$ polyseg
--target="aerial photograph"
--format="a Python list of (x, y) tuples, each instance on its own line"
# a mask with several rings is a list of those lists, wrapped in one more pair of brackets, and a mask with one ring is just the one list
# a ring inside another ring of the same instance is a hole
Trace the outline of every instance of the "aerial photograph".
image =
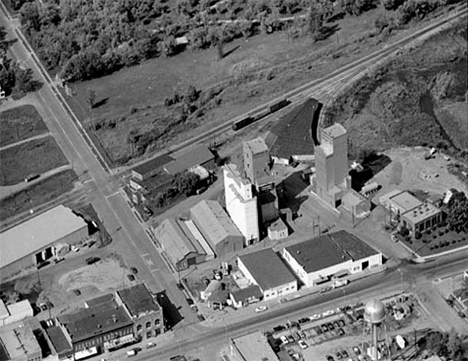
[(0, 0), (0, 361), (468, 361), (468, 0)]

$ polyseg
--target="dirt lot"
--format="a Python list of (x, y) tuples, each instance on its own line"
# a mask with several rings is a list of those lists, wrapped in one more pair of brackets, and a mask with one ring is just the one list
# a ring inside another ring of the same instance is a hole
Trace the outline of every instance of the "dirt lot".
[(37, 135), (43, 134), (49, 132), (41, 117), (34, 106), (30, 105), (24, 105), (0, 113), (0, 147), (15, 143), (21, 140), (27, 139)]
[(51, 135), (46, 137), (32, 140), (0, 151), (0, 159), (2, 166), (0, 176), (0, 185), (13, 185), (24, 181), (24, 179), (32, 174), (40, 174), (61, 166), (67, 164), (67, 160), (55, 140)]
[(408, 190), (422, 190), (441, 195), (450, 188), (455, 188), (468, 194), (468, 187), (457, 178), (448, 172), (447, 165), (451, 162), (444, 158), (444, 154), (436, 153), (435, 158), (424, 160), (424, 155), (429, 149), (423, 147), (419, 148), (395, 148), (382, 152), (393, 160), (389, 165), (376, 175), (371, 181), (375, 181), (383, 187), (378, 192), (373, 198), (376, 202), (379, 197), (395, 189)]

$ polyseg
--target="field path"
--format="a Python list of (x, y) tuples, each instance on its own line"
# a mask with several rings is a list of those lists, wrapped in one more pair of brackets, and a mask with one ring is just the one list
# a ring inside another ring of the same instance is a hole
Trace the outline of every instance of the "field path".
[(43, 134), (42, 134), (31, 137), (5, 146), (1, 147), (0, 146), (0, 151), (6, 149), (10, 148), (14, 146), (20, 145), (20, 144), (28, 142), (35, 139), (38, 139), (47, 137), (51, 135), (52, 134), (48, 132)]

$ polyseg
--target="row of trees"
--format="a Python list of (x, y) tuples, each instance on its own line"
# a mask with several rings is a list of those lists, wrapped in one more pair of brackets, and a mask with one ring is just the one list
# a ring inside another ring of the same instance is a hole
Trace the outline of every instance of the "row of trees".
[(161, 208), (167, 205), (171, 204), (177, 199), (183, 196), (189, 196), (195, 193), (198, 188), (200, 188), (200, 177), (196, 174), (192, 172), (184, 171), (176, 174), (171, 182), (170, 186), (166, 187), (163, 191), (159, 193), (153, 201), (153, 203), (157, 208)]
[(26, 69), (21, 68), (18, 63), (14, 61), (7, 56), (7, 51), (12, 42), (6, 38), (7, 33), (4, 27), (0, 26), (0, 88), (8, 95), (14, 92), (26, 93), (36, 91), (42, 85), (34, 78), (32, 70), (28, 68)]

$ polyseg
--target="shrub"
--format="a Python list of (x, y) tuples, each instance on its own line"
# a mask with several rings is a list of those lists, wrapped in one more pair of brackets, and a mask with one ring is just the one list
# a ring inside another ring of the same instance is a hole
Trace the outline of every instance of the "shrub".
[(421, 232), (417, 231), (415, 233), (415, 239), (421, 239), (422, 235)]

